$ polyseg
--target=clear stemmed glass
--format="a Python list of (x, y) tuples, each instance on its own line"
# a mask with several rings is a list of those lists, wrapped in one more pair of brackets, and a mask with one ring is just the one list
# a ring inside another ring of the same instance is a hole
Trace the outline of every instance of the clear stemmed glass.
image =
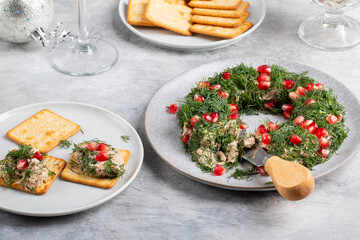
[(360, 23), (349, 17), (343, 16), (343, 12), (357, 6), (360, 2), (360, 0), (308, 0), (319, 7), (325, 12), (319, 16), (307, 18), (300, 26), (298, 32), (298, 36), (306, 43), (314, 47), (326, 50), (343, 50), (351, 48), (360, 42)]
[(118, 53), (116, 48), (107, 41), (97, 38), (90, 38), (86, 23), (86, 13), (85, 0), (78, 0), (78, 35), (77, 39), (65, 41), (61, 43), (52, 51), (51, 58), (51, 64), (56, 70), (69, 75), (80, 76), (93, 75), (101, 73), (111, 68), (118, 60)]

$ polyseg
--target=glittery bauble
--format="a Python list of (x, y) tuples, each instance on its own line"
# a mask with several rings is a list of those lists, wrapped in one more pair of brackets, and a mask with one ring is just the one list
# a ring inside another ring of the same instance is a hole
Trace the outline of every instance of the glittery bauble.
[(50, 24), (53, 18), (53, 0), (0, 0), (0, 37), (7, 41), (17, 43), (22, 43), (32, 41), (30, 34), (38, 28), (41, 27), (46, 30)]

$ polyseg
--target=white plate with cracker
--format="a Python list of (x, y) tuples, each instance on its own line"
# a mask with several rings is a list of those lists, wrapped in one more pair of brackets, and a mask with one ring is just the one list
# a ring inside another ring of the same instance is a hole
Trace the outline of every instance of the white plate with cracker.
[[(6, 132), (16, 126), (36, 113), (44, 109), (48, 109), (65, 118), (82, 126), (80, 131), (68, 139), (76, 143), (97, 138), (103, 140), (120, 149), (125, 149), (130, 151), (130, 158), (126, 167), (126, 173), (121, 177), (113, 188), (109, 189), (103, 189), (65, 181), (58, 177), (45, 195), (36, 195), (4, 187), (0, 187), (0, 209), (14, 213), (23, 215), (44, 217), (65, 215), (83, 211), (101, 204), (111, 199), (121, 192), (134, 180), (140, 169), (143, 161), (143, 146), (141, 140), (136, 131), (128, 122), (116, 114), (100, 107), (80, 103), (66, 102), (49, 102), (30, 105), (14, 109), (0, 114), (0, 126), (2, 138), (2, 145), (0, 151), (0, 159), (3, 159), (9, 150), (17, 148), (17, 144), (6, 137)], [(61, 149), (58, 145), (47, 154), (69, 161), (72, 151), (71, 149)], [(121, 136), (130, 136), (129, 141), (125, 142)]]
[(242, 34), (232, 39), (225, 39), (203, 35), (198, 34), (194, 34), (191, 36), (185, 36), (160, 27), (147, 27), (130, 25), (127, 21), (127, 15), (129, 0), (120, 0), (119, 7), (119, 14), (122, 21), (129, 30), (141, 38), (157, 46), (175, 50), (188, 51), (201, 51), (217, 49), (231, 45), (239, 41), (250, 34), (257, 29), (265, 18), (266, 12), (265, 0), (245, 0), (251, 4), (248, 10), (251, 14), (247, 21), (253, 23), (253, 26), (248, 30)]

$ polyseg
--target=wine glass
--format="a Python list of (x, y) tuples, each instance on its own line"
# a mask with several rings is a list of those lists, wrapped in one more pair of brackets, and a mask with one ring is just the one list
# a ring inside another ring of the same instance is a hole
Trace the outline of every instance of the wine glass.
[(78, 35), (77, 39), (65, 41), (61, 43), (52, 51), (50, 60), (52, 67), (61, 72), (69, 75), (78, 76), (85, 76), (99, 74), (111, 68), (118, 60), (118, 53), (116, 48), (108, 42), (102, 39), (89, 37), (89, 31), (87, 30), (86, 19), (86, 13), (85, 0), (77, 0), (78, 8)]
[(351, 48), (360, 43), (360, 23), (349, 17), (343, 16), (343, 11), (351, 9), (357, 6), (360, 2), (360, 0), (308, 0), (322, 9), (324, 13), (315, 17), (311, 17), (302, 22), (298, 30), (298, 36), (307, 44), (314, 47), (326, 50), (343, 50)]

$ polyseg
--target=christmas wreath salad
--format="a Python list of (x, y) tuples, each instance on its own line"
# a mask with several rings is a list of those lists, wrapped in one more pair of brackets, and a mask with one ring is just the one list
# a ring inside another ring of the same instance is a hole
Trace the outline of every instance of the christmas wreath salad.
[[(308, 76), (307, 72), (301, 73), (294, 73), (275, 65), (271, 66), (263, 65), (256, 68), (241, 64), (199, 82), (184, 99), (180, 100), (179, 112), (176, 104), (170, 104), (169, 113), (177, 114), (182, 132), (181, 137), (185, 150), (204, 172), (212, 172), (216, 175), (222, 175), (231, 168), (236, 167), (233, 177), (241, 179), (255, 173), (266, 174), (262, 167), (258, 168), (253, 167), (245, 171), (237, 167), (242, 155), (257, 142), (269, 153), (290, 161), (295, 161), (311, 169), (316, 165), (324, 162), (337, 151), (347, 136), (348, 130), (344, 125), (345, 117), (345, 109), (338, 101), (332, 90)], [(247, 124), (240, 119), (242, 114), (256, 114), (260, 112), (274, 114), (280, 114), (289, 121), (278, 124), (265, 120), (254, 133), (246, 133)]]

